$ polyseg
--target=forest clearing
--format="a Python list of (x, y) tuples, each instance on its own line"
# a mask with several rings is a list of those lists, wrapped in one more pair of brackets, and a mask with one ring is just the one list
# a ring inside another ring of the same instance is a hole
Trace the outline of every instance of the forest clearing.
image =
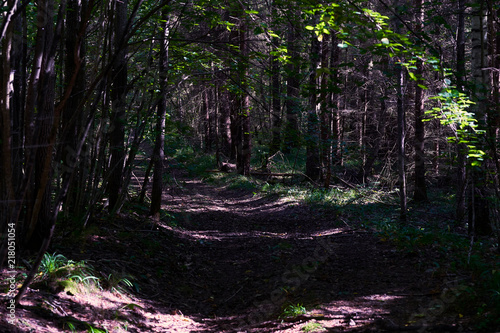
[(16, 332), (499, 332), (500, 326), (500, 2), (493, 0), (338, 0), (224, 0), (2, 0), (0, 14), (0, 331)]

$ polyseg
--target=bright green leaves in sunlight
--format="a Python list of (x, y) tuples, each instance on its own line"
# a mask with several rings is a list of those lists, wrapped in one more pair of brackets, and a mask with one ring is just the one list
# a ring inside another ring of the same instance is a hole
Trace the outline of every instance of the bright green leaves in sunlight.
[[(315, 15), (321, 17), (316, 25), (308, 25), (304, 28), (314, 32), (320, 40), (324, 34), (335, 34), (339, 42), (337, 46), (341, 48), (355, 47), (361, 54), (367, 53), (390, 58), (398, 65), (406, 69), (409, 79), (416, 82), (418, 87), (427, 90), (427, 85), (424, 78), (416, 71), (418, 62), (430, 70), (437, 71), (444, 77), (451, 75), (453, 70), (444, 67), (434, 49), (426, 49), (422, 43), (426, 37), (416, 39), (407, 34), (395, 32), (390, 29), (389, 18), (371, 9), (363, 8), (352, 2), (342, 2), (335, 4), (317, 5), (307, 11), (307, 15)], [(467, 110), (473, 103), (468, 97), (450, 85), (451, 81), (445, 78), (445, 88), (436, 96), (430, 98), (439, 104), (425, 113), (432, 119), (438, 119), (442, 125), (449, 126), (456, 136), (447, 139), (457, 144), (462, 144), (467, 147), (467, 156), (471, 166), (480, 166), (486, 153), (479, 149), (482, 135), (484, 135), (484, 131), (478, 129), (478, 123), (473, 112)]]
[[(477, 148), (479, 144), (479, 138), (486, 131), (478, 129), (478, 124), (473, 113), (468, 111), (469, 107), (474, 103), (465, 94), (460, 92), (454, 87), (446, 85), (438, 95), (430, 98), (434, 100), (438, 101), (440, 105), (425, 112), (434, 119), (438, 119), (442, 125), (450, 126), (456, 136), (447, 138), (450, 141), (459, 144), (465, 144), (467, 147), (467, 155), (471, 166), (480, 166), (485, 156), (485, 152)], [(447, 78), (444, 83), (449, 84), (450, 82)]]

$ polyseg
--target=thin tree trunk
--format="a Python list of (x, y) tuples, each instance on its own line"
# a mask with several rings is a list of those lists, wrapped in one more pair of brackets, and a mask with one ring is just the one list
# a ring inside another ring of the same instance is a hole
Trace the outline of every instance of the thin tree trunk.
[[(331, 128), (330, 130), (331, 118), (330, 107), (328, 98), (329, 94), (328, 90), (330, 84), (331, 76), (325, 72), (321, 73), (320, 115), (320, 145), (321, 167), (321, 176), (323, 180), (323, 184), (325, 188), (329, 188), (331, 179), (331, 145), (330, 140)], [(321, 69), (327, 69), (329, 65), (329, 54), (330, 56), (329, 44), (327, 40), (323, 40), (321, 50)]]
[[(485, 3), (481, 1), (473, 13), (472, 18), (472, 28), (471, 35), (472, 39), (471, 66), (471, 70), (475, 87), (474, 91), (476, 99), (476, 103), (472, 108), (480, 127), (487, 129), (488, 121), (485, 111), (488, 107), (487, 94), (489, 90), (488, 87), (487, 72), (483, 69), (487, 67), (487, 22)], [(474, 184), (470, 195), (474, 197), (469, 201), (472, 203), (469, 212), (469, 230), (472, 235), (488, 235), (492, 232), (489, 214), (489, 204), (487, 199), (486, 186), (486, 172), (483, 167), (473, 169)]]
[[(466, 186), (467, 182), (466, 159), (466, 151), (467, 147), (465, 143), (457, 144), (457, 177), (456, 200), (455, 219), (458, 226), (463, 225), (466, 212)], [(463, 92), (465, 89), (465, 76), (466, 72), (465, 65), (466, 61), (465, 56), (465, 4), (466, 0), (459, 0), (458, 13), (457, 42), (456, 64), (457, 74), (457, 86), (459, 90)]]
[(293, 24), (289, 23), (288, 30), (286, 36), (288, 49), (288, 53), (290, 57), (290, 61), (286, 66), (286, 85), (287, 83), (285, 104), (286, 112), (286, 121), (284, 133), (284, 144), (283, 151), (287, 153), (294, 149), (299, 147), (300, 143), (299, 114), (300, 114), (299, 93), (300, 84), (299, 77), (300, 69), (298, 49), (298, 35)]
[(241, 21), (241, 25), (239, 33), (240, 41), (240, 51), (243, 59), (240, 62), (240, 67), (239, 72), (243, 95), (240, 114), (241, 122), (241, 151), (237, 160), (237, 168), (239, 173), (246, 176), (250, 175), (251, 144), (250, 108), (250, 97), (247, 92), (248, 88), (247, 75), (248, 77), (248, 60), (249, 50), (247, 38), (247, 27), (242, 14)]
[[(62, 115), (63, 129), (60, 142), (60, 150), (62, 165), (62, 173), (68, 172), (73, 169), (78, 162), (76, 156), (77, 141), (82, 119), (81, 104), (85, 89), (85, 72), (83, 60), (85, 59), (83, 37), (85, 32), (82, 28), (84, 16), (85, 2), (74, 0), (69, 0), (68, 5), (65, 31), (66, 33), (65, 86), (69, 86), (75, 72), (78, 72), (74, 85), (73, 90), (67, 101)], [(66, 214), (71, 213), (78, 216), (83, 213), (80, 206), (77, 201), (78, 194), (84, 189), (83, 178), (78, 182), (72, 182), (69, 189), (69, 194), (66, 199)]]
[(397, 147), (398, 145), (398, 165), (400, 208), (401, 210), (400, 215), (400, 219), (402, 222), (406, 222), (407, 212), (407, 197), (406, 184), (405, 147), (406, 125), (406, 117), (404, 105), (403, 84), (404, 86), (404, 73), (401, 66), (398, 66), (397, 73), (397, 96), (398, 140)]
[(309, 109), (307, 121), (307, 137), (305, 138), (306, 144), (306, 170), (305, 174), (314, 181), (320, 178), (319, 142), (320, 132), (317, 110), (317, 68), (319, 60), (321, 46), (315, 34), (313, 34), (311, 40), (311, 47), (310, 58), (311, 66), (309, 80), (309, 87), (308, 91), (310, 98), (309, 105)]
[(41, 64), (41, 69), (37, 108), (38, 111), (34, 138), (35, 138), (37, 146), (34, 157), (35, 168), (34, 169), (34, 200), (28, 227), (25, 239), (26, 245), (32, 250), (38, 250), (48, 235), (51, 213), (51, 201), (50, 192), (51, 184), (50, 180), (52, 172), (51, 164), (52, 158), (52, 148), (50, 144), (51, 133), (54, 123), (54, 109), (56, 76), (55, 69), (55, 48), (54, 41), (53, 20), (54, 4), (53, 0), (47, 0), (40, 3), (38, 22), (43, 22), (44, 24), (40, 26), (40, 33), (44, 35), (44, 43), (43, 60)]
[[(281, 99), (280, 94), (281, 90), (280, 67), (278, 56), (274, 55), (271, 55), (271, 89), (272, 101), (271, 106), (272, 128), (272, 138), (271, 142), (269, 155), (271, 156), (280, 150), (281, 142), (281, 128), (282, 124), (281, 103)], [(277, 38), (273, 38), (273, 47), (277, 47)]]
[[(14, 22), (7, 17), (5, 35), (1, 46), (2, 54), (2, 64), (0, 70), (1, 75), (0, 98), (0, 125), (1, 133), (0, 138), (1, 142), (0, 149), (0, 156), (2, 156), (2, 161), (0, 165), (0, 232), (6, 236), (9, 224), (11, 228), (15, 230), (18, 228), (12, 228), (12, 223), (17, 226), (17, 222), (13, 217), (15, 209), (15, 196), (13, 180), (12, 156), (13, 154), (11, 124), (11, 110), (16, 100), (13, 100), (14, 88), (14, 79), (15, 69), (12, 65), (11, 57), (13, 52), (16, 52), (12, 49), (14, 42), (13, 38), (14, 32)], [(7, 243), (2, 236), (0, 255), (0, 267), (2, 267), (7, 253)], [(15, 12), (17, 5), (17, 1), (9, 1), (10, 12)]]
[[(417, 68), (415, 73), (418, 79), (415, 83), (415, 124), (414, 147), (415, 151), (414, 160), (415, 164), (414, 171), (414, 192), (413, 199), (418, 202), (428, 201), (425, 174), (425, 131), (423, 119), (425, 115), (424, 100), (424, 89), (419, 85), (423, 84), (423, 80), (421, 80), (423, 73), (423, 65), (421, 60), (417, 60), (416, 68)], [(424, 12), (422, 8), (422, 0), (418, 0), (416, 3), (417, 12), (416, 27), (415, 31), (419, 33), (423, 30)]]
[(162, 20), (165, 22), (163, 26), (163, 37), (160, 41), (159, 76), (160, 98), (158, 102), (157, 109), (156, 140), (153, 154), (154, 166), (151, 201), (150, 214), (155, 220), (159, 220), (160, 216), (161, 204), (163, 189), (163, 175), (165, 128), (167, 107), (168, 74), (169, 52), (169, 23), (167, 10), (162, 11)]
[(127, 16), (127, 8), (128, 0), (115, 0), (114, 3), (114, 43), (116, 56), (112, 71), (112, 86), (111, 95), (112, 101), (112, 112), (111, 127), (109, 131), (110, 148), (111, 158), (110, 157), (109, 180), (107, 186), (109, 198), (109, 210), (113, 211), (118, 208), (123, 182), (123, 172), (125, 156), (126, 156), (124, 144), (125, 134), (126, 112), (127, 74), (127, 49), (125, 45), (125, 41)]

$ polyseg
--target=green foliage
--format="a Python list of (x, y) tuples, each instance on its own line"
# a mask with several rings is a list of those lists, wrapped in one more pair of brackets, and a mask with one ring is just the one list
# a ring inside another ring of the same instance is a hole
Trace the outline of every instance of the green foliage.
[(81, 291), (81, 287), (89, 288), (100, 287), (100, 279), (93, 275), (94, 269), (84, 261), (76, 262), (72, 260), (69, 260), (61, 254), (54, 254), (44, 253), (40, 267), (40, 275), (41, 283), (48, 285), (54, 282), (60, 287), (73, 293), (77, 293)]
[(42, 259), (40, 266), (40, 270), (44, 277), (48, 275), (50, 275), (54, 274), (60, 269), (68, 264), (74, 263), (72, 262), (68, 262), (68, 260), (65, 256), (61, 254), (57, 254), (57, 256), (54, 252), (53, 254), (45, 253)]
[(133, 288), (134, 284), (131, 282), (131, 278), (126, 276), (121, 276), (120, 274), (114, 273), (110, 273), (103, 281), (104, 288), (112, 292), (114, 292), (118, 293), (122, 295), (126, 292), (126, 288)]
[(240, 175), (235, 175), (232, 177), (228, 177), (229, 183), (228, 188), (233, 189), (240, 189), (248, 191), (254, 191), (258, 189), (259, 187), (257, 181), (249, 177), (244, 176)]
[(106, 329), (107, 328), (101, 329), (89, 324), (86, 325), (88, 326), (87, 331), (89, 333), (106, 333), (110, 332)]
[(42, 278), (54, 279), (61, 278), (80, 282), (81, 283), (88, 284), (92, 281), (96, 281), (99, 279), (92, 275), (91, 274), (94, 269), (83, 261), (77, 262), (68, 259), (61, 254), (54, 254), (45, 253), (40, 264), (40, 271), (42, 275)]
[(313, 321), (311, 321), (307, 323), (301, 328), (302, 331), (307, 332), (315, 332), (324, 331), (326, 330), (320, 323)]
[(296, 317), (307, 313), (306, 309), (302, 304), (298, 303), (299, 304), (290, 304), (283, 308), (282, 313), (280, 316), (280, 318), (292, 317)]
[[(410, 254), (427, 253), (425, 256), (431, 255), (435, 258), (433, 262), (423, 262), (417, 261), (416, 264), (427, 271), (440, 276), (453, 275), (461, 276), (459, 289), (464, 290), (453, 304), (448, 305), (455, 311), (472, 319), (478, 329), (487, 331), (493, 327), (498, 327), (500, 315), (500, 263), (497, 252), (497, 245), (486, 239), (475, 243), (471, 249), (469, 237), (454, 231), (450, 226), (437, 225), (433, 219), (424, 220), (420, 218), (421, 213), (409, 211), (407, 223), (402, 224), (396, 219), (384, 217), (380, 214), (375, 218), (366, 219), (365, 226), (370, 229), (374, 229), (381, 241), (391, 242), (396, 245), (398, 249)], [(453, 205), (452, 201), (438, 204), (440, 213), (449, 205)]]
[[(468, 112), (468, 108), (474, 103), (464, 94), (458, 91), (455, 87), (447, 86), (437, 96), (430, 98), (438, 101), (441, 105), (425, 112), (435, 119), (439, 119), (442, 125), (448, 125), (453, 131), (456, 137), (449, 137), (448, 140), (458, 144), (465, 144), (467, 147), (467, 155), (471, 166), (480, 166), (485, 156), (485, 152), (479, 149), (479, 139), (486, 131), (478, 129), (478, 123), (472, 112)], [(450, 83), (448, 79), (445, 83)]]

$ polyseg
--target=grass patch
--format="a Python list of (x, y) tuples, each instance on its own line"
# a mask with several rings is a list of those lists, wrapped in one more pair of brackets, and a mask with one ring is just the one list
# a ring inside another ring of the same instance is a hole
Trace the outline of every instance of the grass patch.
[(295, 317), (308, 313), (306, 309), (302, 304), (298, 303), (299, 304), (290, 304), (284, 307), (280, 316), (280, 318)]
[(325, 331), (326, 329), (320, 323), (313, 321), (311, 321), (307, 323), (300, 329), (304, 332), (316, 332)]

